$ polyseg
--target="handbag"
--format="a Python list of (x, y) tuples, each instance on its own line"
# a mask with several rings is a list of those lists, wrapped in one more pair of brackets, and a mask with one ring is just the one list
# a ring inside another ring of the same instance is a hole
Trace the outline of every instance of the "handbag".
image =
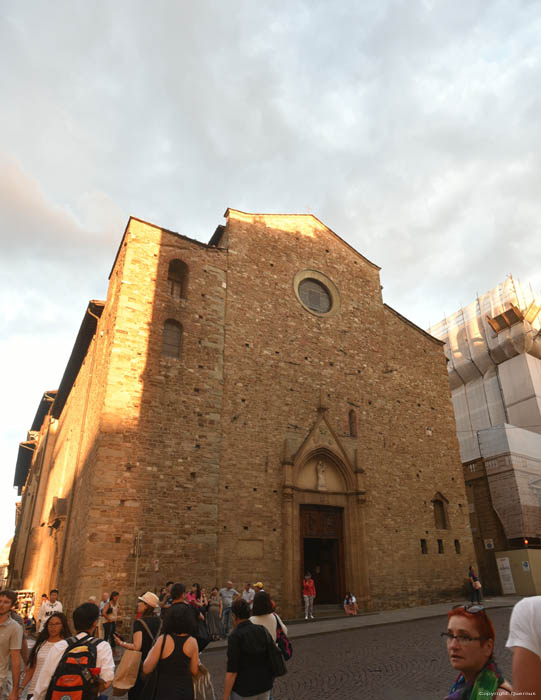
[(277, 625), (276, 632), (276, 644), (282, 655), (285, 661), (287, 661), (291, 658), (293, 654), (293, 650), (291, 642), (285, 633), (279, 619), (276, 614), (274, 614), (276, 621)]
[(473, 585), (474, 589), (479, 590), (482, 588), (482, 585), (479, 580), (477, 580), (473, 582)]
[[(141, 651), (128, 649), (124, 653), (116, 670), (113, 685), (113, 695), (118, 697), (123, 695), (136, 684), (141, 665), (142, 655)], [(161, 620), (158, 632), (154, 637), (145, 621), (141, 618), (139, 621), (154, 642), (161, 629)]]
[(199, 652), (203, 651), (206, 648), (210, 641), (210, 636), (206, 622), (200, 619), (198, 621), (198, 629), (196, 637)]
[(197, 675), (193, 678), (194, 694), (194, 700), (216, 700), (210, 673), (208, 669), (203, 664), (199, 663)]
[(124, 653), (116, 670), (113, 683), (113, 693), (120, 691), (117, 695), (122, 695), (134, 686), (137, 680), (141, 663), (142, 652), (135, 650), (126, 650)]
[(265, 631), (267, 640), (267, 651), (269, 664), (272, 676), (277, 677), (285, 675), (287, 672), (287, 668), (282, 654), (268, 631), (265, 627), (261, 626), (264, 631)]

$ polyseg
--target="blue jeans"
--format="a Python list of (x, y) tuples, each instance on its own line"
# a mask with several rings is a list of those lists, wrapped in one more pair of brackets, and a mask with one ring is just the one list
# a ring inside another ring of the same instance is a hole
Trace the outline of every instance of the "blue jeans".
[(223, 623), (224, 632), (225, 636), (228, 636), (231, 627), (232, 617), (232, 611), (231, 607), (223, 608), (222, 625)]

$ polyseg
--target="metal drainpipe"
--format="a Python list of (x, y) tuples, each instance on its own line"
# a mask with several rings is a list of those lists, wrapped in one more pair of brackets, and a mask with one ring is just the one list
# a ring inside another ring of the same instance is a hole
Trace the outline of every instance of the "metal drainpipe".
[[(97, 352), (97, 344), (95, 344), (90, 371), (90, 379), (86, 394), (80, 432), (80, 437), (76, 459), (76, 468), (74, 476), (72, 489), (68, 512), (66, 519), (66, 525), (58, 574), (61, 575), (64, 571), (64, 565), (71, 522), (72, 511), (76, 493), (80, 468), (80, 458), (82, 447), (84, 431), (88, 409), (89, 400), (94, 376), (94, 369)], [(87, 307), (87, 312), (99, 322), (99, 318)], [(98, 328), (98, 324), (96, 327), (96, 335)]]

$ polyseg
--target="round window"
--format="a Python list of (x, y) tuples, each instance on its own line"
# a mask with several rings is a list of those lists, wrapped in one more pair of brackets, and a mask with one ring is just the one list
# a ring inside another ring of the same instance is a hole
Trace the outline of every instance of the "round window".
[(319, 313), (327, 313), (331, 310), (332, 304), (332, 299), (328, 289), (320, 282), (314, 279), (306, 278), (300, 282), (298, 289), (298, 293), (303, 303), (312, 311)]
[(341, 303), (339, 291), (333, 281), (324, 274), (316, 270), (310, 269), (306, 269), (296, 273), (293, 279), (293, 289), (296, 296), (301, 305), (308, 311), (316, 316), (325, 317), (330, 317), (340, 312)]

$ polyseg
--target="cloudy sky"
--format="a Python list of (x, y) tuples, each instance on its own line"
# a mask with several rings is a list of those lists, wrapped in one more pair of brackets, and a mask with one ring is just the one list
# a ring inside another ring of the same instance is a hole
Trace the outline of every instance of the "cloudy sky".
[(2, 246), (0, 286), (0, 356), (3, 380), (0, 456), (6, 485), (0, 492), (0, 548), (11, 535), (13, 519), (11, 486), (19, 441), (24, 440), (44, 390), (57, 388), (89, 298), (105, 298), (107, 277), (127, 219), (131, 214), (207, 242), (228, 206), (252, 212), (312, 212), (382, 269), (385, 301), (425, 328), (502, 281), (509, 273), (540, 290), (538, 197), (541, 183), (541, 4), (533, 0), (231, 0), (190, 2), (183, 0), (10, 1), (1, 0), (0, 206)]

